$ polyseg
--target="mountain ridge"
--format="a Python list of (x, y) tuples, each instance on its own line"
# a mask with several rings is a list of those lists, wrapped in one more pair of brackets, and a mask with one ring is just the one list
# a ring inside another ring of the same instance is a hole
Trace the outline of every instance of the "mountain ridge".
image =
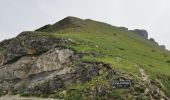
[[(61, 29), (66, 28), (71, 26), (68, 25), (71, 25), (73, 27), (82, 27), (88, 25), (88, 22), (97, 22), (99, 21), (95, 21), (90, 19), (81, 19), (77, 17), (69, 16), (65, 18), (60, 21), (55, 23), (51, 25), (51, 24), (46, 25), (40, 28), (35, 30), (35, 31), (39, 31), (50, 32), (50, 30), (54, 30), (51, 32), (59, 31), (60, 29), (61, 27)], [(150, 38), (148, 39), (148, 34), (150, 33), (146, 32), (148, 31), (144, 29), (140, 29), (128, 30), (128, 28), (122, 27), (119, 28), (123, 28), (128, 31), (136, 34), (144, 38), (149, 40), (150, 41), (153, 43), (158, 45), (163, 49), (166, 49), (165, 45), (160, 45), (152, 38)], [(98, 22), (102, 24), (106, 24), (108, 23)], [(112, 25), (108, 24), (109, 25), (113, 27)]]

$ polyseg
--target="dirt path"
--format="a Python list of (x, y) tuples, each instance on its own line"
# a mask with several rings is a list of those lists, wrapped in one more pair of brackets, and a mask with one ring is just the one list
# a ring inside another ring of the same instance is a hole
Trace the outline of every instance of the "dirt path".
[(143, 81), (147, 81), (145, 82), (150, 83), (150, 79), (149, 81), (148, 77), (142, 68), (139, 67), (139, 71), (141, 75)]
[(150, 83), (150, 78), (149, 80), (148, 75), (146, 75), (145, 71), (143, 70), (145, 69), (143, 69), (136, 64), (134, 65), (137, 69), (138, 68), (139, 71), (141, 76), (142, 80), (148, 83), (149, 85)]

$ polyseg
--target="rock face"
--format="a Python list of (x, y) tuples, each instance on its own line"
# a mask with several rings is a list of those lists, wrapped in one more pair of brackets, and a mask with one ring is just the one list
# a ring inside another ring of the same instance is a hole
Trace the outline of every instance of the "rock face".
[(166, 46), (164, 45), (159, 45), (158, 42), (157, 42), (152, 38), (150, 38), (149, 41), (163, 49), (166, 49)]
[(31, 32), (24, 32), (22, 33), (18, 36), (15, 38), (11, 40), (7, 41), (8, 43), (1, 44), (3, 45), (2, 49), (4, 50), (0, 51), (0, 65), (2, 65), (14, 62), (20, 58), (20, 57), (28, 55), (38, 55), (49, 50), (49, 49), (58, 45), (65, 44), (63, 43), (68, 43), (68, 41), (61, 38), (53, 38), (37, 35), (35, 33)]
[(84, 62), (74, 65), (74, 62), (79, 61), (80, 57), (80, 55), (75, 53), (74, 51), (61, 46), (63, 44), (71, 44), (71, 42), (65, 39), (59, 38), (53, 38), (41, 35), (37, 35), (40, 33), (34, 32), (24, 32), (20, 34), (20, 35), (13, 39), (6, 41), (2, 42), (2, 48), (0, 52), (1, 57), (0, 62), (1, 60), (0, 71), (0, 94), (6, 94), (10, 92), (13, 92), (21, 94), (31, 94), (35, 95), (35, 94), (39, 95), (44, 94), (49, 94), (59, 89), (61, 89), (72, 83), (77, 83), (89, 81), (94, 77), (98, 75), (99, 75), (99, 68), (97, 64), (93, 63), (88, 63)]
[[(11, 81), (10, 86), (4, 87), (5, 83), (2, 83), (1, 85), (2, 87), (0, 88), (7, 92), (8, 91), (16, 90), (20, 92), (30, 92), (28, 93), (34, 92), (32, 93), (40, 91), (40, 93), (45, 93), (51, 91), (60, 87), (61, 88), (63, 84), (64, 79), (63, 79), (62, 75), (66, 74), (71, 71), (69, 67), (69, 65), (73, 59), (73, 56), (74, 52), (68, 49), (54, 48), (43, 54), (39, 56), (35, 57), (36, 56), (30, 57), (23, 57), (21, 58), (16, 62), (12, 64), (7, 64), (3, 66), (1, 66), (0, 75), (1, 82), (2, 81), (7, 80)], [(23, 84), (27, 86), (27, 88), (23, 88)], [(71, 77), (66, 75), (65, 78), (68, 78)], [(50, 84), (49, 86), (44, 86), (47, 85)], [(60, 77), (61, 74), (61, 79)], [(38, 87), (40, 88), (35, 88)], [(41, 91), (40, 89), (41, 86)]]
[(130, 32), (132, 32), (141, 36), (147, 39), (148, 39), (148, 32), (145, 30), (140, 29), (136, 29), (134, 30), (130, 30)]
[[(67, 40), (60, 38), (53, 38), (41, 35), (37, 35), (40, 33), (28, 32), (24, 32), (20, 34), (20, 35), (13, 39), (4, 41), (1, 45), (0, 58), (0, 90), (2, 93), (6, 93), (10, 91), (16, 91), (23, 92), (24, 89), (28, 89), (24, 91), (24, 92), (28, 92), (29, 88), (31, 90), (30, 88), (34, 88), (34, 86), (40, 86), (44, 83), (48, 82), (54, 78), (61, 74), (65, 74), (70, 71), (70, 68), (68, 68), (70, 65), (74, 60), (76, 56), (72, 50), (61, 48), (63, 47), (59, 45), (72, 43)], [(23, 84), (28, 87), (24, 88), (23, 87)], [(57, 88), (58, 86), (54, 87), (55, 85), (51, 88)], [(54, 90), (50, 88), (49, 88), (49, 90)]]
[(73, 51), (66, 49), (54, 48), (56, 49), (52, 49), (45, 53), (39, 56), (35, 57), (36, 56), (30, 57), (23, 57), (19, 59), (19, 60), (12, 64), (7, 64), (1, 67), (0, 74), (0, 79), (6, 80), (21, 79), (25, 79), (32, 75), (37, 74), (44, 72), (48, 72), (63, 68), (62, 67), (62, 66), (67, 65), (70, 61), (71, 58), (73, 54)]

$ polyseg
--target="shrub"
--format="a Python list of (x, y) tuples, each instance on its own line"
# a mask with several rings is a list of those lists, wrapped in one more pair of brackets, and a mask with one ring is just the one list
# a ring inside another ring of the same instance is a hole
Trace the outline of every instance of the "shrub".
[(165, 61), (170, 64), (170, 60)]

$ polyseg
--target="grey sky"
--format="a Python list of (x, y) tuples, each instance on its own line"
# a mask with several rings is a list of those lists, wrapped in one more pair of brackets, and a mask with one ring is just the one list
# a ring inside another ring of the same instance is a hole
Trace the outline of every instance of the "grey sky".
[(15, 36), (21, 32), (24, 31), (34, 30), (42, 26), (50, 23), (54, 23), (67, 16), (74, 16), (82, 18), (88, 18), (101, 21), (106, 22), (115, 26), (124, 26), (130, 29), (134, 29), (138, 28), (141, 29), (145, 29), (149, 32), (149, 36), (152, 37), (161, 44), (165, 44), (170, 51), (170, 19), (169, 21), (170, 15), (170, 0), (0, 0), (0, 42), (4, 39), (10, 38)]

